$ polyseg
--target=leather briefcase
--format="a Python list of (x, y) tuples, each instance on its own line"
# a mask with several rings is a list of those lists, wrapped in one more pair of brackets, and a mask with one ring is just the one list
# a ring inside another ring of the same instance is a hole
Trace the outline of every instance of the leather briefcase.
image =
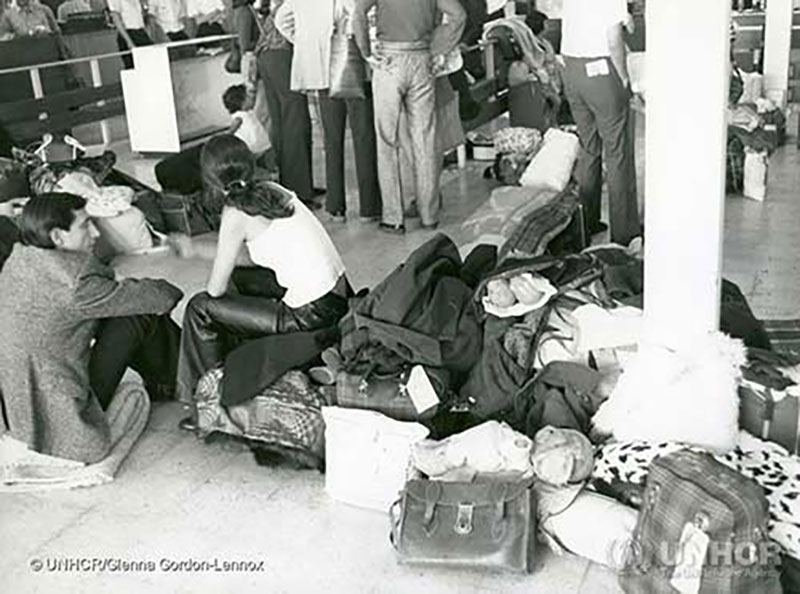
[(435, 566), (469, 567), (527, 573), (532, 570), (535, 545), (536, 498), (530, 482), (502, 482), (498, 481), (469, 483), (435, 481), (415, 479), (407, 483), (400, 500), (391, 508), (392, 541), (401, 563)]

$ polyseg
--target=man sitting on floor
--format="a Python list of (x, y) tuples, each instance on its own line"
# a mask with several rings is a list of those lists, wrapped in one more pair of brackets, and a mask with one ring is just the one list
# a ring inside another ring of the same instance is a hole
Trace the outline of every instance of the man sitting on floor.
[(181, 332), (168, 315), (182, 297), (182, 291), (164, 280), (116, 280), (113, 271), (93, 256), (92, 249), (97, 232), (84, 209), (85, 199), (69, 194), (47, 194), (31, 199), (24, 208), (18, 222), (20, 238), (0, 272), (0, 394), (3, 406), (3, 429), (39, 453), (90, 463), (103, 459), (110, 449), (109, 426), (104, 413), (128, 365), (141, 374), (151, 398), (172, 395)]

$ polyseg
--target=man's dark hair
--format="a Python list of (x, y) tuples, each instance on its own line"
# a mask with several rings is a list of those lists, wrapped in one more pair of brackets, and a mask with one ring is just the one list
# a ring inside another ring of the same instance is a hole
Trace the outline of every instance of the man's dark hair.
[(246, 87), (242, 84), (229, 86), (223, 94), (223, 102), (227, 110), (232, 114), (241, 110), (241, 109), (246, 97)]
[(25, 205), (19, 218), (18, 223), (20, 234), (20, 244), (48, 249), (56, 248), (50, 235), (53, 229), (69, 230), (75, 219), (75, 212), (85, 208), (87, 202), (82, 198), (73, 194), (63, 193), (47, 193), (30, 199)]

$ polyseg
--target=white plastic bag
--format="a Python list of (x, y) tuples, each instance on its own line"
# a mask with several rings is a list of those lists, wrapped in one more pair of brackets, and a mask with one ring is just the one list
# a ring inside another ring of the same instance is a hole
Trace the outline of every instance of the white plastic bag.
[(520, 179), (521, 186), (550, 188), (559, 192), (564, 190), (569, 182), (580, 149), (579, 140), (575, 134), (552, 128), (545, 133), (542, 145), (527, 167)]
[(756, 152), (749, 149), (745, 149), (744, 170), (744, 185), (743, 196), (759, 201), (764, 201), (766, 194), (767, 172), (767, 151)]
[(112, 255), (136, 253), (151, 249), (154, 245), (154, 239), (149, 226), (141, 210), (132, 206), (121, 213), (114, 216), (104, 217), (93, 217), (92, 220), (100, 234), (104, 249), (108, 250)]
[(404, 487), (410, 468), (411, 444), (427, 437), (429, 430), (419, 423), (402, 422), (391, 419), (375, 411), (334, 407), (323, 407), (322, 412), (325, 422), (325, 438), (326, 466), (325, 489), (332, 498), (353, 505), (381, 511), (387, 513)]

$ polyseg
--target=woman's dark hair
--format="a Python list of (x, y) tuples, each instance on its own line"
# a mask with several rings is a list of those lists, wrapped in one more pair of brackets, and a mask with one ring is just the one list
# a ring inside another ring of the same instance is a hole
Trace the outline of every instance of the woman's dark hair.
[(48, 249), (56, 249), (50, 234), (53, 229), (69, 230), (75, 219), (75, 212), (84, 209), (87, 202), (82, 198), (73, 194), (61, 193), (46, 193), (30, 199), (25, 205), (19, 218), (18, 223), (20, 234), (20, 244)]
[(223, 103), (228, 111), (228, 112), (232, 114), (238, 111), (240, 111), (245, 100), (247, 92), (245, 85), (240, 84), (238, 85), (233, 85), (227, 88), (222, 97)]
[(287, 218), (295, 211), (290, 203), (288, 194), (273, 186), (268, 182), (255, 179), (255, 158), (245, 143), (234, 135), (227, 134), (214, 137), (203, 148), (201, 158), (204, 186), (218, 197), (221, 195), (223, 204), (236, 208), (252, 216), (260, 215), (270, 219)]

